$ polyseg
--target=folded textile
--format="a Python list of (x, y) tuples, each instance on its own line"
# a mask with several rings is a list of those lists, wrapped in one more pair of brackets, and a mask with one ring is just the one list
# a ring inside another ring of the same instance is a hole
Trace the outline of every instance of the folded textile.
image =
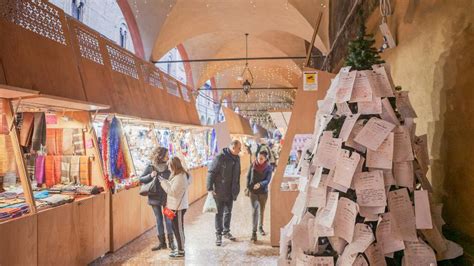
[(45, 182), (45, 156), (41, 155), (39, 155), (36, 157), (35, 168), (35, 176), (37, 183), (39, 186)]
[(80, 183), (80, 157), (78, 156), (72, 156), (70, 159), (70, 178), (71, 182), (76, 183)]
[(103, 188), (98, 188), (100, 187), (94, 186), (81, 186), (76, 189), (77, 194), (90, 195), (98, 194), (102, 191), (100, 190), (102, 189), (103, 192)]
[(28, 147), (31, 143), (32, 133), (33, 133), (34, 117), (34, 113), (27, 112), (23, 112), (25, 113), (22, 113), (22, 121), (20, 127), (19, 125), (20, 131), (20, 145), (24, 147)]
[(57, 206), (70, 202), (74, 201), (74, 197), (67, 195), (56, 194), (49, 197), (42, 199), (41, 201), (45, 202), (52, 206)]
[(80, 183), (84, 185), (90, 185), (91, 183), (90, 173), (89, 164), (89, 157), (87, 156), (80, 156), (80, 167), (79, 172), (80, 170), (79, 177)]
[(68, 184), (72, 182), (70, 176), (70, 168), (71, 162), (70, 164), (71, 157), (67, 156), (62, 156), (61, 159), (61, 183), (66, 184)]
[(42, 191), (34, 192), (34, 198), (37, 199), (41, 199), (49, 197), (49, 193), (48, 190), (44, 190)]
[(62, 154), (65, 155), (72, 155), (74, 154), (73, 135), (73, 129), (68, 128), (64, 128), (66, 129), (63, 129), (62, 149)]
[(74, 149), (74, 154), (77, 155), (85, 155), (84, 140), (84, 135), (82, 129), (73, 129), (73, 140), (72, 138)]
[(34, 126), (32, 136), (32, 143), (31, 150), (34, 151), (39, 151), (41, 147), (46, 145), (46, 125), (45, 114), (41, 112), (37, 113), (34, 113)]

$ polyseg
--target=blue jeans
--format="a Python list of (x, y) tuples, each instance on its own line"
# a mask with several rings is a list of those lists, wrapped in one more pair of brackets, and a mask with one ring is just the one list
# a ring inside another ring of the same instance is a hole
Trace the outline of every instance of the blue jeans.
[(163, 206), (153, 205), (151, 205), (152, 208), (156, 218), (157, 227), (158, 235), (161, 236), (165, 234), (165, 233), (163, 222), (164, 219), (166, 226), (166, 230), (167, 234), (173, 234), (172, 221), (168, 219), (169, 218), (163, 216), (162, 211)]

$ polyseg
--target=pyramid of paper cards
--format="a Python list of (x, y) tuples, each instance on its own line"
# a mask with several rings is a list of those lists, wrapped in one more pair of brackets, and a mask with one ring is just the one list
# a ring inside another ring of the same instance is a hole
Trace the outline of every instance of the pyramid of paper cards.
[(462, 256), (463, 251), (460, 246), (444, 238), (441, 232), (444, 222), (441, 216), (442, 205), (433, 203), (431, 194), (432, 188), (426, 176), (429, 166), (429, 160), (426, 135), (416, 136), (414, 119), (417, 115), (410, 103), (407, 92), (394, 87), (388, 65), (373, 65), (372, 70), (350, 71), (350, 67), (343, 68), (333, 80), (324, 100), (318, 102), (313, 138), (307, 142), (298, 166), (300, 172), (299, 194), (292, 209), (293, 219), (281, 230), (279, 265), (436, 265), (438, 261)]

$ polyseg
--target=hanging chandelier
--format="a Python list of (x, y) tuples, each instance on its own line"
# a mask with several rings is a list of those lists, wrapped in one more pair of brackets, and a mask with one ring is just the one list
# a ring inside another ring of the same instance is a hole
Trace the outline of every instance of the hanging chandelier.
[[(245, 33), (246, 41), (246, 49), (245, 66), (241, 75), (240, 78), (241, 81), (245, 79), (246, 80), (242, 82), (242, 87), (245, 94), (248, 95), (251, 89), (251, 87), (254, 81), (253, 75), (250, 70), (248, 66), (248, 33)], [(247, 76), (245, 78), (244, 76), (247, 72)]]

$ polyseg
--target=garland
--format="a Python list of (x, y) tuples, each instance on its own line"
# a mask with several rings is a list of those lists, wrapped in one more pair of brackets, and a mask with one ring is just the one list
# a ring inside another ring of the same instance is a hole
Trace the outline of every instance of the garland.
[(109, 137), (109, 163), (112, 175), (112, 177), (121, 179), (125, 178), (127, 173), (126, 169), (126, 165), (124, 160), (123, 153), (121, 146), (121, 132), (120, 125), (118, 119), (114, 117), (111, 122), (110, 126)]
[(108, 143), (110, 126), (110, 122), (106, 118), (105, 120), (102, 128), (101, 137), (101, 153), (103, 161), (104, 173), (104, 178), (108, 188), (112, 188), (113, 186), (112, 177), (109, 170), (108, 163), (109, 158), (108, 153), (109, 149), (108, 148)]

